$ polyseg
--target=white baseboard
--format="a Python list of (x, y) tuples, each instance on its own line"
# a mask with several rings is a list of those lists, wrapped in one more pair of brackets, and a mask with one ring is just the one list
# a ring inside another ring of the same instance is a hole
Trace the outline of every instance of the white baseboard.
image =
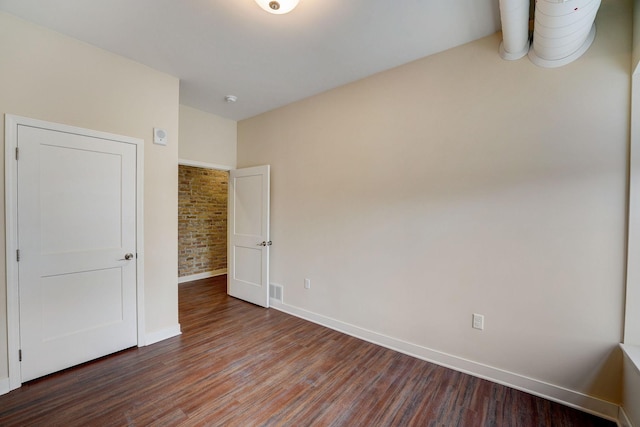
[(176, 336), (181, 335), (181, 331), (180, 324), (178, 324), (172, 327), (146, 334), (145, 339), (146, 337), (146, 345), (150, 345)]
[(7, 394), (10, 390), (10, 383), (9, 378), (3, 378), (1, 379), (0, 380), (0, 395)]
[(623, 427), (634, 427), (626, 413), (623, 408), (624, 407), (619, 407), (618, 422), (618, 426)]
[(602, 400), (588, 395), (517, 374), (414, 344), (368, 330), (327, 317), (296, 307), (281, 303), (276, 300), (270, 299), (271, 306), (275, 309), (329, 328), (419, 359), (500, 384), (605, 418), (614, 421), (618, 421), (619, 409), (617, 404)]
[(178, 283), (180, 284), (207, 278), (219, 276), (227, 274), (227, 269), (220, 269), (216, 270), (197, 274), (187, 276), (183, 276), (178, 278)]

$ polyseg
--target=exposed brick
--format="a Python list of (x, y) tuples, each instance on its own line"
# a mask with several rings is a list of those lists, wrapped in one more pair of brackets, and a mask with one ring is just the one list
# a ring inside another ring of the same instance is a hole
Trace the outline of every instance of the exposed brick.
[(228, 172), (179, 165), (179, 198), (178, 227), (179, 247), (178, 272), (181, 277), (227, 268), (227, 208)]

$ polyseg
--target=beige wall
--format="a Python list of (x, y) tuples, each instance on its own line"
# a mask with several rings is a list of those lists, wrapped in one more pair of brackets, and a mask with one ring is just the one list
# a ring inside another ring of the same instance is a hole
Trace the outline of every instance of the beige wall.
[(640, 373), (639, 369), (640, 363), (640, 323), (640, 270), (637, 260), (639, 255), (640, 241), (640, 169), (640, 116), (637, 112), (640, 108), (640, 75), (638, 71), (638, 65), (640, 49), (640, 3), (636, 0), (634, 4), (633, 33), (632, 86), (631, 137), (630, 148), (629, 215), (629, 222), (627, 262), (627, 279), (624, 342), (625, 346), (622, 406), (632, 426), (640, 426)]
[[(622, 406), (632, 426), (640, 426), (640, 405), (638, 404), (640, 401), (640, 371), (637, 364), (633, 362), (627, 354), (624, 355), (624, 385)], [(636, 358), (640, 357), (640, 352), (635, 351)]]
[[(507, 63), (498, 56), (499, 34), (430, 57), (238, 123), (238, 167), (272, 164), (272, 236), (271, 281), (285, 286), (285, 304), (391, 337), (616, 403), (620, 401), (621, 355), (616, 346), (622, 339), (624, 294), (626, 185), (629, 131), (631, 24), (631, 1), (604, 0), (597, 19), (598, 34), (590, 50), (578, 61), (558, 69), (540, 69), (526, 59)], [(486, 328), (481, 332), (471, 328), (471, 313), (485, 314)], [(303, 289), (304, 278), (311, 278), (311, 290)]]
[(180, 134), (179, 159), (235, 168), (236, 162), (237, 122), (195, 109), (184, 105), (180, 105)]
[(636, 261), (640, 255), (640, 113), (640, 73), (636, 71), (632, 76), (631, 138), (630, 147), (629, 209), (627, 267), (627, 276), (624, 342), (626, 344), (640, 345), (640, 264)]
[[(12, 114), (140, 138), (145, 140), (145, 185), (144, 198), (145, 220), (145, 309), (147, 334), (174, 328), (178, 325), (177, 300), (177, 217), (178, 127), (179, 83), (177, 79), (128, 60), (18, 19), (0, 12), (0, 114)], [(7, 377), (5, 289), (6, 285), (3, 278), (0, 294), (0, 379)], [(169, 144), (165, 147), (153, 145), (151, 140), (153, 126), (168, 130)], [(5, 277), (4, 243), (0, 250), (0, 277)], [(0, 139), (4, 142), (4, 117), (0, 125)], [(4, 227), (0, 232), (4, 237)]]

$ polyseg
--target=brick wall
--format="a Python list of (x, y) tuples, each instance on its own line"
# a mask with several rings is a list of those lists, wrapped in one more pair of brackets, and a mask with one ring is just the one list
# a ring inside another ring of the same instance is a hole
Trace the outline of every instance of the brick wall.
[(227, 204), (228, 172), (179, 165), (179, 202), (178, 223), (179, 255), (178, 276), (183, 277), (201, 273), (226, 271), (227, 265)]

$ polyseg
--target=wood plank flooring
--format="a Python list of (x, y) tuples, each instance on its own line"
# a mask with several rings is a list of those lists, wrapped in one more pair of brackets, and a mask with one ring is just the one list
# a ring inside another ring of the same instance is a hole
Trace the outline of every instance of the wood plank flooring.
[(25, 384), (19, 389), (0, 397), (0, 426), (376, 426), (527, 426), (611, 426), (615, 423), (521, 392), (388, 350), (271, 309), (266, 310), (227, 296), (225, 276), (180, 285), (180, 319), (183, 335), (147, 347), (131, 349)]

